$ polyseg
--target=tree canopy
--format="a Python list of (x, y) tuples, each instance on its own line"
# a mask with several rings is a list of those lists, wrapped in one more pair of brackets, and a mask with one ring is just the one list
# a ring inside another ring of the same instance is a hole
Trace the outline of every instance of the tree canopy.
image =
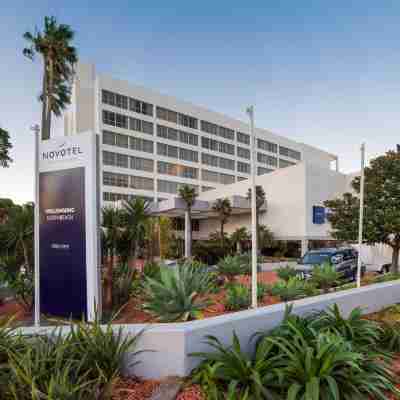
[[(400, 152), (389, 151), (385, 154), (372, 160), (369, 166), (365, 168), (364, 213), (363, 238), (365, 243), (371, 244), (382, 243), (389, 245), (393, 250), (392, 269), (397, 272), (400, 246)], [(346, 193), (340, 198), (324, 202), (330, 210), (328, 218), (332, 226), (332, 234), (336, 239), (348, 241), (356, 241), (358, 233), (359, 211), (360, 177), (356, 177), (352, 182), (353, 193)]]
[(10, 156), (10, 151), (12, 147), (12, 145), (10, 141), (10, 137), (8, 131), (4, 130), (5, 129), (0, 128), (0, 166), (5, 168), (9, 167), (9, 164), (13, 161), (11, 157)]

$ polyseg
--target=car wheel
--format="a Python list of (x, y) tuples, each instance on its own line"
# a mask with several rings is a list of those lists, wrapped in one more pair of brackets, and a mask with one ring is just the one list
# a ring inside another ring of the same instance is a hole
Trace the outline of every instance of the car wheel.
[(390, 265), (388, 264), (386, 264), (382, 266), (381, 271), (382, 274), (385, 274), (390, 272)]

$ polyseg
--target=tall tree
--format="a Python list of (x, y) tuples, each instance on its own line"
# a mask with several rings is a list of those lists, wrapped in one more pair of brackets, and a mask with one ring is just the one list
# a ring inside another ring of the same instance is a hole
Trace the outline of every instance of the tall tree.
[[(389, 151), (384, 155), (376, 158), (370, 162), (370, 166), (365, 168), (364, 213), (365, 217), (363, 231), (364, 240), (368, 244), (383, 243), (391, 247), (393, 251), (392, 260), (392, 272), (399, 272), (400, 230), (400, 152)], [(324, 205), (330, 209), (328, 218), (332, 226), (332, 234), (337, 240), (356, 241), (358, 233), (359, 210), (360, 177), (356, 177), (351, 183), (356, 195), (349, 193), (344, 194), (342, 198), (326, 201)]]
[(117, 254), (118, 242), (121, 238), (124, 231), (123, 227), (123, 218), (121, 210), (112, 206), (107, 206), (102, 208), (102, 228), (103, 242), (106, 248), (109, 252), (109, 258), (107, 264), (107, 269), (105, 277), (105, 306), (110, 309), (112, 308), (113, 278), (113, 270), (118, 266), (118, 256)]
[(23, 54), (33, 61), (36, 55), (40, 55), (43, 59), (42, 93), (40, 94), (39, 99), (42, 103), (42, 124), (41, 128), (42, 136), (42, 140), (46, 140), (50, 138), (52, 113), (59, 117), (71, 100), (71, 87), (74, 74), (74, 66), (77, 61), (77, 53), (76, 48), (70, 45), (74, 38), (74, 33), (69, 25), (59, 24), (55, 17), (50, 17), (46, 16), (44, 19), (44, 28), (42, 33), (37, 27), (34, 33), (26, 32), (23, 36), (30, 46), (23, 49)]
[(8, 131), (4, 130), (5, 129), (0, 128), (0, 166), (5, 168), (9, 167), (9, 164), (13, 161), (10, 156), (9, 152), (12, 147), (12, 145), (10, 141), (10, 137)]
[(213, 211), (217, 213), (219, 221), (220, 221), (220, 234), (221, 246), (223, 250), (225, 245), (224, 227), (232, 213), (232, 208), (230, 200), (227, 198), (223, 198), (225, 199), (217, 199), (214, 203), (212, 207)]
[(250, 240), (250, 236), (248, 231), (246, 227), (240, 227), (235, 230), (231, 235), (231, 239), (232, 243), (236, 246), (236, 250), (238, 254), (242, 253), (243, 243), (246, 241)]
[(186, 206), (186, 213), (187, 217), (186, 219), (188, 222), (188, 226), (185, 225), (185, 229), (189, 230), (188, 231), (189, 237), (188, 243), (186, 245), (188, 249), (187, 254), (189, 258), (191, 256), (192, 240), (192, 227), (191, 223), (192, 209), (197, 197), (196, 189), (188, 185), (181, 185), (178, 192), (179, 193), (179, 197), (183, 200)]
[[(266, 194), (262, 186), (257, 185), (256, 188), (256, 225), (257, 239), (258, 245), (259, 247), (261, 243), (259, 219), (261, 207), (266, 203)], [(249, 188), (247, 194), (247, 198), (251, 203), (252, 195), (252, 190), (253, 189)]]
[(130, 255), (133, 259), (134, 265), (136, 265), (137, 253), (138, 253), (139, 241), (144, 237), (146, 226), (146, 222), (149, 217), (149, 203), (145, 200), (141, 198), (135, 198), (124, 203), (123, 216), (123, 223), (126, 230), (129, 245), (130, 249)]

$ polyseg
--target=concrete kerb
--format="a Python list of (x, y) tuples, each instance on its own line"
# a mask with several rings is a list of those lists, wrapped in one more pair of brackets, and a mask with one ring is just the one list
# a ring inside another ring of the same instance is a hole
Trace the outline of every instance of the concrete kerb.
[[(251, 352), (255, 343), (249, 342), (254, 333), (260, 331), (267, 331), (277, 326), (282, 320), (286, 307), (284, 303), (273, 305), (210, 318), (183, 323), (163, 324), (134, 324), (114, 325), (115, 330), (122, 328), (127, 335), (136, 334), (144, 330), (136, 350), (152, 350), (141, 354), (137, 357), (140, 362), (133, 370), (128, 366), (132, 360), (132, 354), (126, 356), (125, 373), (146, 378), (161, 378), (171, 376), (187, 376), (201, 361), (189, 355), (194, 352), (201, 352), (211, 350), (204, 342), (206, 334), (215, 336), (228, 346), (231, 342), (233, 331), (238, 335), (245, 351)], [(299, 300), (293, 302), (293, 312), (299, 315), (307, 314), (313, 311), (322, 310), (336, 303), (344, 314), (348, 315), (354, 307), (362, 307), (365, 313), (375, 312), (392, 304), (400, 302), (400, 281), (395, 281), (366, 286), (359, 289), (352, 289)], [(45, 334), (51, 333), (56, 327), (52, 326), (38, 329), (32, 328), (21, 328), (22, 332), (26, 334), (40, 333)], [(61, 330), (68, 332), (69, 326), (63, 326)]]

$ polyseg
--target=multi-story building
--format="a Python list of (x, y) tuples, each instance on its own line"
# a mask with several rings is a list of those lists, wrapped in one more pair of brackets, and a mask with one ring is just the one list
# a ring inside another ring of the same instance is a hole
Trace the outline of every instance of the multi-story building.
[[(201, 193), (247, 179), (250, 173), (250, 145), (249, 126), (242, 122), (157, 92), (100, 74), (96, 73), (94, 65), (79, 64), (74, 85), (71, 110), (65, 115), (65, 134), (70, 135), (92, 130), (101, 135), (100, 163), (102, 176), (101, 189), (103, 202), (127, 199), (133, 196), (140, 196), (153, 200), (167, 199), (176, 196), (179, 186), (184, 183), (193, 186)], [(282, 137), (263, 129), (255, 128), (257, 155), (256, 163), (257, 174), (261, 175), (305, 161), (324, 169), (330, 169), (335, 161), (338, 168), (337, 157), (320, 149)]]

